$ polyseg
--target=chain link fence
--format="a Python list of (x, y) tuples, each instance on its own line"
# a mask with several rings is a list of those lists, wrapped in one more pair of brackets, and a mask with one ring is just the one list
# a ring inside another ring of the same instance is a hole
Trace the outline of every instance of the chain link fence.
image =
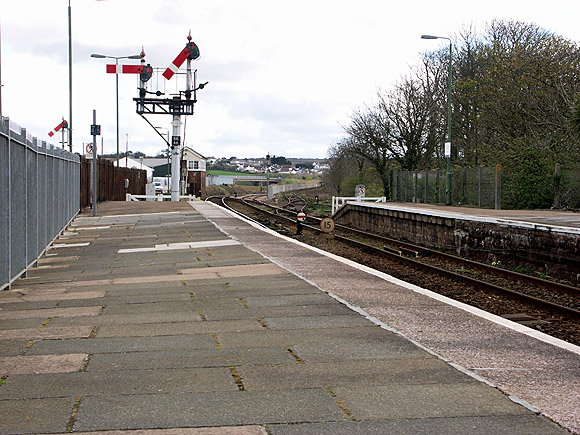
[[(503, 168), (499, 165), (494, 168), (485, 167), (475, 168), (456, 168), (451, 171), (451, 195), (452, 205), (499, 209), (550, 208), (580, 209), (580, 168), (560, 169), (558, 164), (552, 173), (528, 174)], [(391, 201), (433, 204), (445, 204), (446, 170), (411, 171), (393, 170), (391, 174)]]
[(26, 130), (4, 117), (0, 122), (0, 289), (4, 288), (34, 265), (47, 248), (69, 224), (80, 210), (80, 157), (32, 137)]

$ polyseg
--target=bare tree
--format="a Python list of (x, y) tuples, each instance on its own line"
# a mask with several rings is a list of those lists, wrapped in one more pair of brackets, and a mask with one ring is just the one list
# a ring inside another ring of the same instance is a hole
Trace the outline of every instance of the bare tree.
[(390, 193), (389, 170), (391, 163), (397, 152), (391, 141), (390, 132), (390, 125), (383, 113), (375, 108), (367, 108), (364, 112), (360, 110), (355, 111), (351, 116), (351, 121), (349, 125), (343, 128), (350, 138), (343, 144), (351, 153), (361, 157), (368, 161), (376, 171), (381, 181), (383, 188), (383, 194), (388, 197)]

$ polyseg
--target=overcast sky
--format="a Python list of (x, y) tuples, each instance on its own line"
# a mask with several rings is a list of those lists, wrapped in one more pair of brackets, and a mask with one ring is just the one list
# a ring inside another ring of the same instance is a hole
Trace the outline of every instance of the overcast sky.
[[(186, 44), (189, 30), (202, 55), (194, 63), (200, 82), (209, 81), (207, 87), (199, 92), (194, 115), (187, 118), (185, 143), (207, 157), (261, 157), (267, 154), (290, 157), (326, 157), (328, 148), (342, 136), (342, 127), (353, 110), (373, 101), (377, 88), (388, 89), (417, 62), (421, 52), (447, 46), (444, 40), (420, 40), (420, 34), (452, 36), (471, 23), (481, 32), (491, 19), (513, 19), (533, 23), (576, 41), (580, 41), (580, 2), (576, 0), (533, 1), (528, 0), (469, 2), (464, 1), (296, 0), (290, 1), (260, 0), (71, 0), (73, 53), (73, 151), (82, 153), (83, 145), (91, 141), (90, 130), (93, 109), (97, 110), (97, 124), (101, 124), (105, 153), (116, 152), (115, 75), (106, 73), (106, 64), (115, 62), (90, 58), (91, 53), (119, 56), (138, 54), (144, 45), (147, 64), (165, 69)], [(69, 116), (68, 45), (68, 0), (0, 0), (2, 113), (40, 139), (57, 144), (47, 133)], [(153, 155), (165, 148), (165, 144), (136, 112), (133, 98), (137, 96), (136, 75), (119, 75), (120, 151), (125, 150), (128, 137), (129, 149)], [(171, 115), (157, 115), (148, 117), (154, 125), (170, 129)], [(151, 84), (175, 93), (174, 78), (167, 87), (154, 77)]]

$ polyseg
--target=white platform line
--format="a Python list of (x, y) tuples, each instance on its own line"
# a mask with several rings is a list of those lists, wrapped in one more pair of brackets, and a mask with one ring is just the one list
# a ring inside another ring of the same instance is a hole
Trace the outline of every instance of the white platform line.
[(49, 247), (49, 249), (66, 248), (84, 247), (90, 245), (90, 242), (86, 242), (84, 243), (72, 243), (68, 244), (66, 243), (54, 244)]
[(187, 242), (166, 244), (156, 245), (152, 247), (135, 248), (121, 249), (117, 251), (119, 254), (132, 253), (151, 252), (162, 251), (179, 250), (196, 249), (228, 246), (241, 245), (239, 241), (231, 239), (226, 239), (222, 240), (218, 240), (198, 242)]

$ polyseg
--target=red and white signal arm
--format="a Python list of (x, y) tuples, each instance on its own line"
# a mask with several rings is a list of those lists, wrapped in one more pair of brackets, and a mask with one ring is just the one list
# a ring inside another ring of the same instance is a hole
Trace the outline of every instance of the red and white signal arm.
[(66, 120), (63, 119), (62, 122), (51, 131), (48, 134), (49, 137), (51, 137), (57, 132), (62, 129), (64, 129), (68, 128), (68, 124)]
[(200, 57), (199, 47), (193, 42), (191, 40), (191, 35), (187, 37), (189, 41), (185, 48), (181, 51), (169, 66), (162, 74), (169, 81), (173, 76), (179, 69), (186, 59), (194, 60)]
[(301, 212), (300, 211), (297, 215), (297, 220), (301, 222), (303, 222), (305, 221), (307, 216), (306, 215), (305, 213)]

